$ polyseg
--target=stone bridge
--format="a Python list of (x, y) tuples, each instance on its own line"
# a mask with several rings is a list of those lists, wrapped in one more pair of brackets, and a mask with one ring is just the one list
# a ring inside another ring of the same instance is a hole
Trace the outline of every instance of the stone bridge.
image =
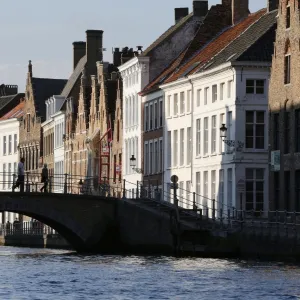
[(170, 225), (170, 212), (172, 208), (168, 210), (158, 210), (140, 205), (140, 201), (130, 199), (124, 200), (98, 196), (67, 194), (37, 193), (24, 193), (0, 192), (0, 211), (4, 211), (13, 212), (29, 216), (53, 228), (59, 233), (79, 252), (125, 253), (130, 252), (169, 253), (173, 251), (174, 239)]

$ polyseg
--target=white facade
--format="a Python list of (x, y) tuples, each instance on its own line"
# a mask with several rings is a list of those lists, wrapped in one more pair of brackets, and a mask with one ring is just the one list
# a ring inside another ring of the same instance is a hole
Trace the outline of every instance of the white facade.
[[(142, 128), (141, 119), (141, 97), (138, 93), (149, 83), (149, 57), (135, 57), (119, 67), (123, 82), (123, 97), (122, 101), (123, 121), (123, 159), (122, 170), (123, 178), (126, 182), (127, 197), (135, 197), (135, 194), (137, 183), (142, 180), (142, 174), (137, 170), (142, 168), (141, 163), (142, 148), (141, 147)], [(136, 169), (134, 170), (130, 165), (130, 158), (134, 155), (136, 162)]]
[[(19, 159), (18, 147), (19, 139), (19, 122), (17, 118), (11, 118), (13, 119), (4, 120), (0, 121), (0, 139), (1, 143), (0, 152), (0, 166), (1, 170), (0, 177), (0, 191), (12, 191), (13, 179), (13, 174), (17, 174), (17, 167)], [(8, 220), (12, 223), (17, 217), (18, 219), (18, 214), (7, 212), (3, 213), (0, 213), (0, 216), (2, 223), (6, 223)]]
[[(171, 175), (177, 175), (179, 179), (178, 199), (187, 207), (192, 207), (193, 191), (198, 207), (212, 209), (214, 198), (216, 202), (215, 207), (227, 214), (228, 209), (259, 210), (268, 210), (268, 96), (269, 64), (265, 63), (252, 65), (232, 65), (228, 63), (214, 69), (191, 76), (163, 86), (165, 94), (165, 119), (164, 134), (165, 156), (165, 173), (164, 180), (166, 189), (168, 190)], [(226, 145), (220, 137), (220, 128), (223, 124), (227, 125), (227, 140), (235, 141), (235, 147)], [(244, 144), (239, 152), (237, 148), (238, 141)]]
[(53, 186), (53, 191), (56, 193), (63, 193), (63, 190), (65, 178), (64, 162), (65, 158), (64, 155), (65, 151), (64, 146), (65, 124), (65, 113), (60, 110), (65, 100), (65, 98), (61, 96), (54, 96), (45, 101), (46, 105), (46, 121), (42, 125), (43, 131), (44, 133), (50, 130), (54, 132), (53, 145), (53, 160), (54, 170), (53, 177), (54, 175)]

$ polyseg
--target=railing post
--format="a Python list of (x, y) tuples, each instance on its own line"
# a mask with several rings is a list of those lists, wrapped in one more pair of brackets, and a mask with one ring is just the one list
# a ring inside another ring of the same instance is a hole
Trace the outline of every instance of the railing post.
[(29, 172), (27, 172), (26, 175), (26, 192), (30, 192), (29, 176)]
[(68, 176), (68, 175), (66, 172), (64, 175), (64, 194), (67, 194), (68, 190), (67, 182)]
[(213, 199), (212, 202), (213, 206), (212, 207), (212, 219), (215, 220), (215, 199)]
[(197, 210), (196, 201), (196, 194), (197, 193), (193, 192), (193, 210), (196, 211)]
[(126, 188), (125, 190), (126, 186), (126, 181), (127, 180), (123, 179), (123, 199), (126, 199)]

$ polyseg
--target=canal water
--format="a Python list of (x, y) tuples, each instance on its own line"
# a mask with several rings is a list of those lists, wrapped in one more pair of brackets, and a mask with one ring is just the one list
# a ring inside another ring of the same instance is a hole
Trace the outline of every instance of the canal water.
[(153, 299), (246, 299), (300, 299), (300, 265), (251, 261), (226, 260), (216, 259), (156, 257), (118, 256), (103, 256), (99, 255), (83, 256), (70, 251), (20, 248), (0, 247), (0, 299), (32, 300), (53, 299), (106, 299), (110, 300)]

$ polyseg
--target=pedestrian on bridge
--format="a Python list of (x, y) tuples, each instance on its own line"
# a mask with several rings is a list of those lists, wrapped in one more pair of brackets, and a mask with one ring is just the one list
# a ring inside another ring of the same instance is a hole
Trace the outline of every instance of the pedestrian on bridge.
[(15, 189), (16, 188), (20, 187), (20, 192), (24, 192), (24, 178), (25, 180), (24, 171), (24, 165), (25, 159), (23, 157), (20, 160), (19, 164), (18, 162), (18, 175), (17, 180), (13, 187), (13, 192)]
[(42, 193), (42, 191), (47, 192), (48, 182), (48, 171), (47, 164), (44, 164), (44, 166), (42, 170), (41, 179), (41, 183), (42, 181), (43, 185), (40, 190)]

